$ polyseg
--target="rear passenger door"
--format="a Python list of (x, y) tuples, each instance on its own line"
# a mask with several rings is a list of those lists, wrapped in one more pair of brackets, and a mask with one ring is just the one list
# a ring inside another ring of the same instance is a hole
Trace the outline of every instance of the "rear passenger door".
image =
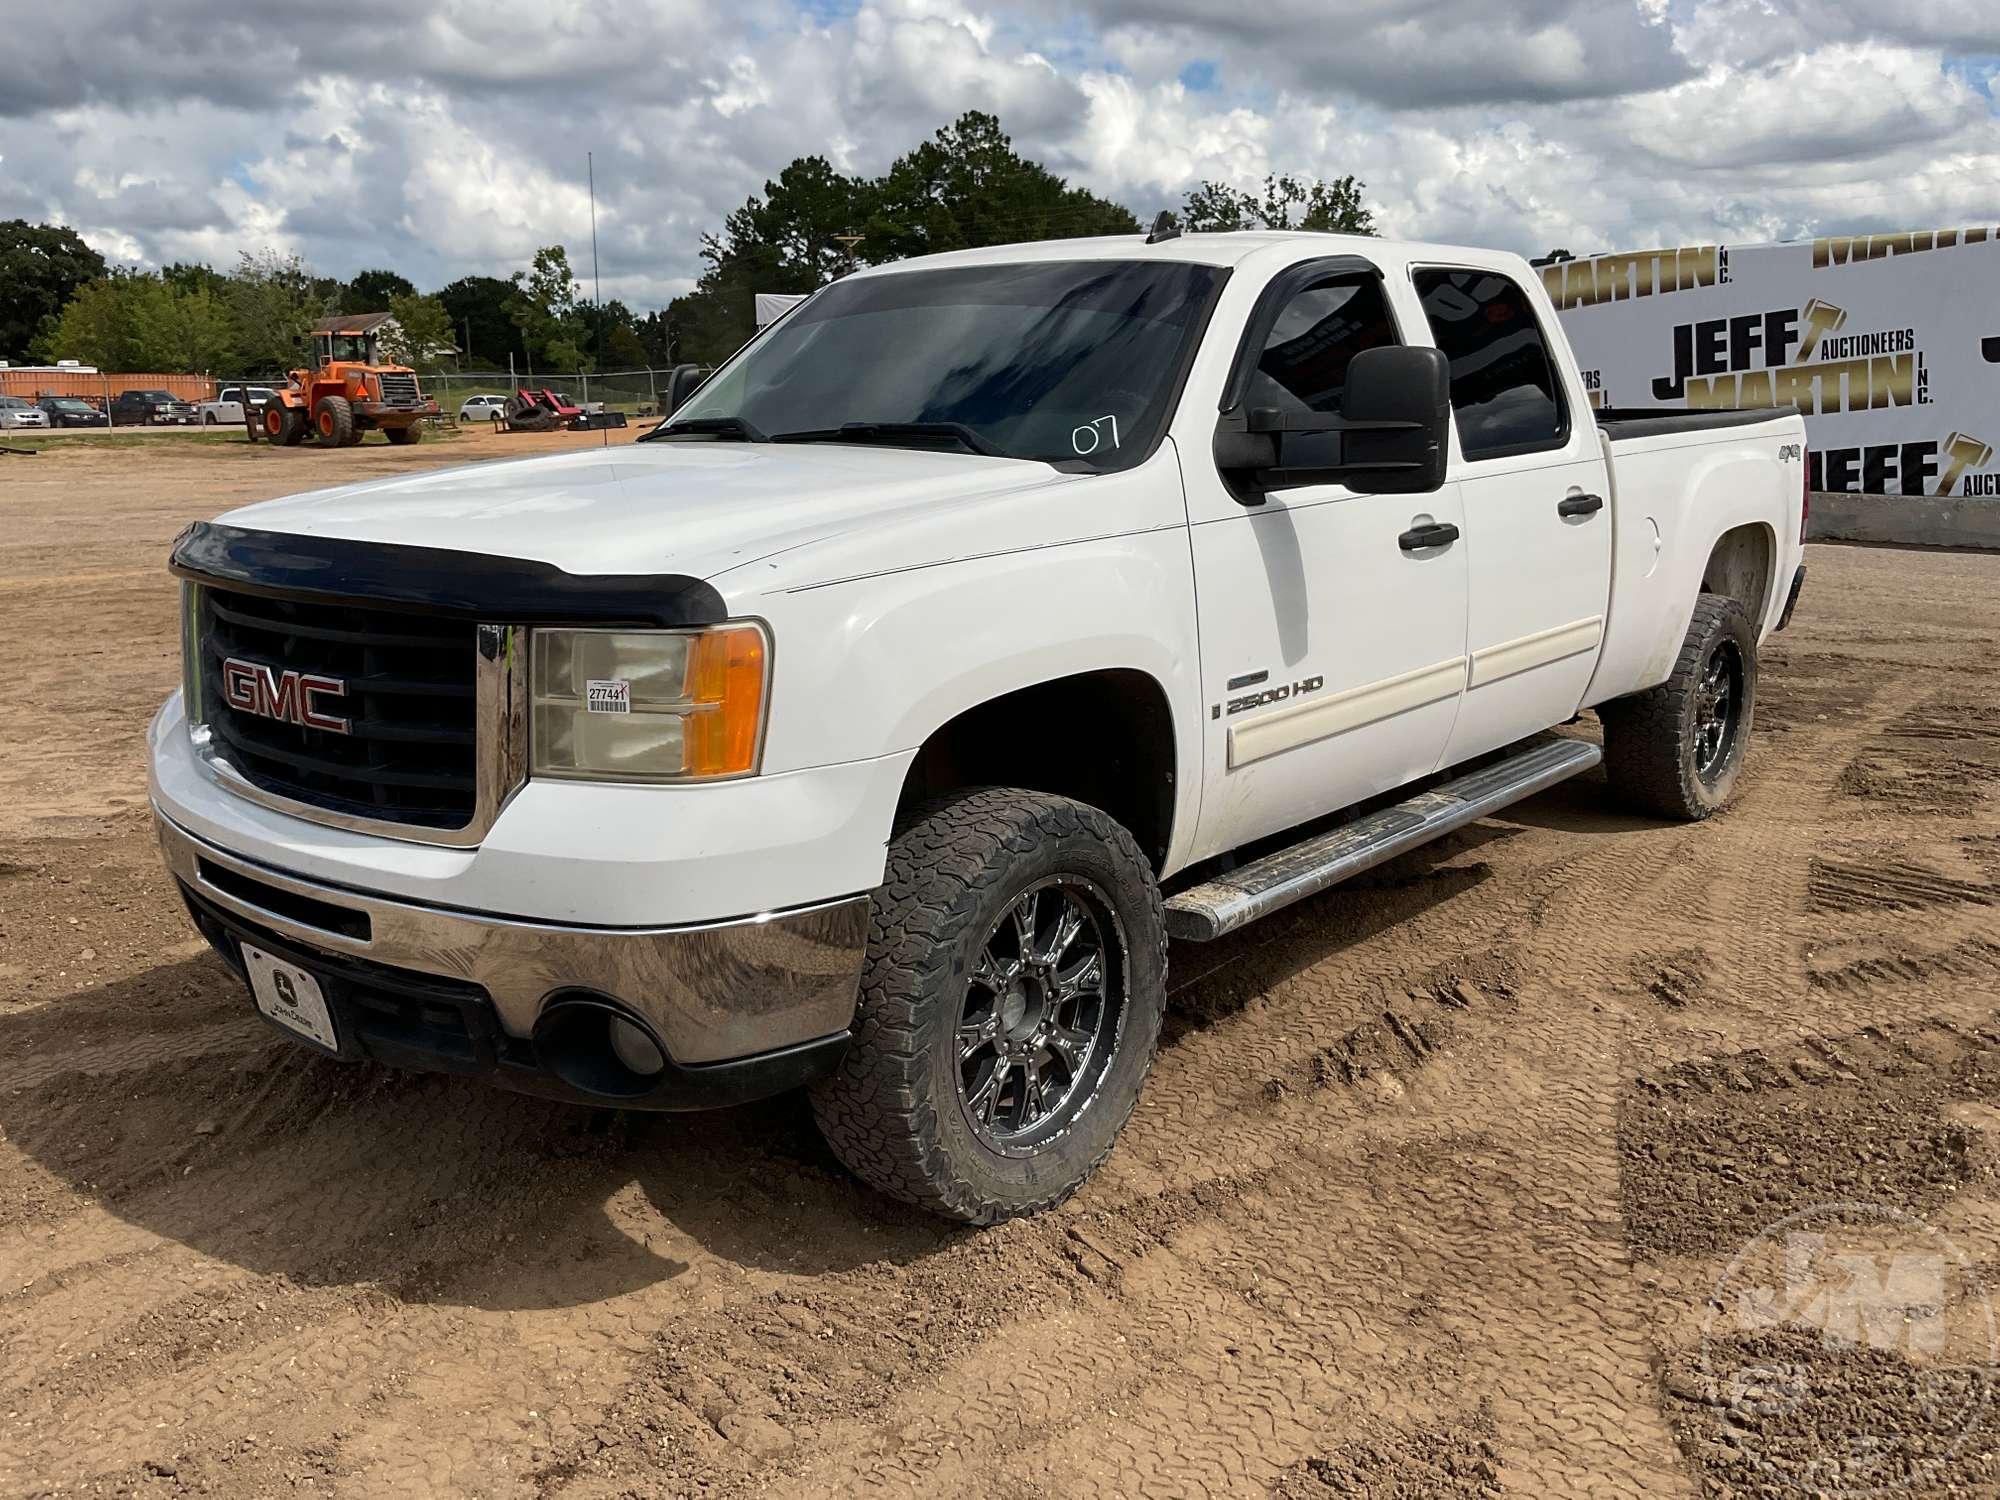
[(1462, 487), (1467, 581), (1468, 686), (1442, 761), (1453, 765), (1573, 717), (1594, 671), (1602, 639), (1611, 579), (1612, 529), (1607, 469), (1587, 403), (1521, 286), (1496, 271), (1440, 266), (1415, 268), (1411, 274), (1433, 339), (1450, 361), (1456, 452), (1451, 472)]

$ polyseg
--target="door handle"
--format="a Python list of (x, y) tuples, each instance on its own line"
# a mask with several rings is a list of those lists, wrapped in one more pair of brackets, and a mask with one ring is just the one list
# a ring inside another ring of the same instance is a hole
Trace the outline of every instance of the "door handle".
[(1454, 524), (1434, 522), (1413, 527), (1399, 535), (1399, 547), (1405, 551), (1415, 551), (1447, 545), (1459, 537), (1460, 531)]
[(1565, 497), (1558, 503), (1558, 515), (1565, 517), (1591, 515), (1602, 509), (1604, 502), (1601, 496), (1594, 494), (1580, 494)]

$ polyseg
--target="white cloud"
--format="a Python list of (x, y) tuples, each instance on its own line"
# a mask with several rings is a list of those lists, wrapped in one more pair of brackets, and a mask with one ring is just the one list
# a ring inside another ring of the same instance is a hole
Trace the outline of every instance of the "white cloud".
[(1363, 0), (1276, 0), (1234, 9), (1197, 0), (937, 0), (865, 0), (849, 15), (814, 0), (549, 0), (521, 12), (460, 0), (410, 10), (405, 0), (352, 0), (338, 12), (220, 11), (199, 28), (140, 0), (40, 12), (33, 45), (0, 52), (0, 217), (61, 218), (121, 262), (233, 261), (239, 249), (295, 248), (329, 273), (390, 264), (430, 287), (467, 272), (507, 273), (552, 240), (588, 255), (584, 153), (595, 153), (605, 290), (643, 308), (666, 300), (699, 271), (699, 238), (798, 154), (823, 154), (841, 170), (873, 172), (969, 107), (997, 112), (1023, 150), (1146, 217), (1208, 177), (1250, 185), (1269, 171), (1361, 176), (1386, 231), (1541, 251), (2000, 220), (2000, 128), (1993, 83), (2000, 5), (1980, 0), (1889, 7), (1870, 0)]

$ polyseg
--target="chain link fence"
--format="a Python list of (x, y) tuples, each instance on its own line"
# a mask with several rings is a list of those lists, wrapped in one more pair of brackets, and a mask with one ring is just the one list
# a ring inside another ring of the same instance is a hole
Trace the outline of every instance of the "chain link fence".
[(468, 399), (477, 395), (505, 398), (524, 388), (553, 390), (568, 402), (591, 410), (601, 404), (605, 410), (622, 412), (632, 419), (659, 416), (670, 382), (670, 368), (599, 372), (578, 371), (560, 374), (537, 370), (534, 374), (499, 372), (441, 372), (420, 376), (420, 384), (448, 415), (455, 418)]
[[(553, 390), (570, 405), (621, 412), (634, 421), (660, 416), (671, 381), (671, 368), (594, 372), (442, 371), (418, 376), (421, 389), (437, 401), (444, 423), (456, 422), (469, 397), (488, 396), (503, 401), (522, 389)], [(0, 392), (34, 400), (46, 395), (80, 398), (100, 412), (110, 410), (117, 395), (128, 389), (164, 390), (186, 404), (209, 403), (196, 416), (196, 422), (213, 426), (241, 422), (240, 393), (248, 390), (253, 406), (261, 403), (261, 392), (287, 383), (283, 375), (140, 375), (35, 369), (3, 372), (16, 377)], [(487, 413), (475, 410), (467, 419), (486, 420)]]

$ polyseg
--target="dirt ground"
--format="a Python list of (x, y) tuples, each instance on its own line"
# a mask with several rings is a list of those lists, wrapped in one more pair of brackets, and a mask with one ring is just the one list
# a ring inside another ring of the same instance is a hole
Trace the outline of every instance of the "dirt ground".
[[(1175, 948), (1168, 1034), (1147, 1094), (1108, 1167), (1062, 1212), (984, 1232), (954, 1230), (878, 1200), (836, 1169), (793, 1099), (691, 1119), (587, 1113), (444, 1080), (343, 1067), (275, 1042), (191, 931), (159, 867), (144, 805), (143, 726), (176, 677), (174, 595), (160, 561), (180, 526), (246, 500), (351, 477), (591, 441), (475, 435), (410, 451), (82, 450), (0, 462), (0, 1211), (0, 1494), (551, 1496), (703, 1494), (1482, 1496), (1776, 1494), (1829, 1458), (1908, 1494), (1995, 1493), (2000, 1432), (1985, 1406), (1945, 1424), (1940, 1393), (1986, 1392), (1974, 1319), (1980, 1273), (2000, 1282), (2000, 1020), (2000, 558), (1815, 546), (1801, 615), (1766, 655), (1753, 754), (1737, 805), (1702, 827), (1661, 826), (1608, 809), (1600, 775), (1581, 778), (1219, 945)], [(1714, 1325), (1761, 1232), (1821, 1204), (1875, 1204), (1885, 1252), (1946, 1234), (1963, 1273), (1904, 1302), (1950, 1335), (1886, 1349)], [(1743, 1402), (1718, 1389), (1716, 1358), (1783, 1374), (1785, 1398)]]

